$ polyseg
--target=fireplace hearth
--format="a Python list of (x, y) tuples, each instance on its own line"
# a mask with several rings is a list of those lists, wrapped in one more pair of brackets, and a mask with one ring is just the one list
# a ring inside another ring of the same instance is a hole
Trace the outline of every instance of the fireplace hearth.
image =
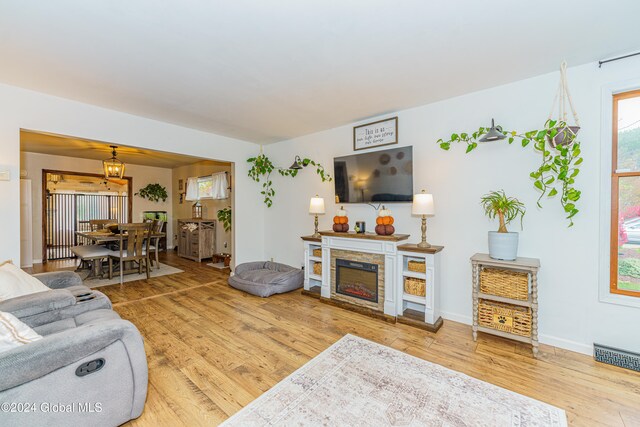
[(335, 293), (374, 303), (378, 303), (378, 265), (370, 263), (341, 259), (335, 259), (336, 275), (336, 284)]

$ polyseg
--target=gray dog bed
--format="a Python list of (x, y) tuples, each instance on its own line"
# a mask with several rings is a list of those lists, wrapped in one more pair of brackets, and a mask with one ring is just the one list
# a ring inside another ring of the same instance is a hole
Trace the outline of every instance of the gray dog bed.
[(233, 276), (229, 277), (228, 282), (232, 287), (260, 297), (267, 297), (277, 293), (284, 293), (303, 287), (304, 275), (302, 270), (283, 264), (272, 262), (250, 262), (236, 266), (235, 271)]

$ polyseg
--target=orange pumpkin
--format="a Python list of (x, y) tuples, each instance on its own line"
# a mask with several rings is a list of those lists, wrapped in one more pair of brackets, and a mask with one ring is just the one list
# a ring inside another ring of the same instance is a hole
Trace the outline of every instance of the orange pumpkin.
[(385, 225), (389, 225), (390, 223), (389, 216), (380, 217), (382, 218), (382, 224)]
[(341, 217), (336, 217), (339, 219), (339, 223), (342, 224), (347, 224), (348, 222), (348, 217), (344, 216), (339, 216)]
[(389, 218), (389, 224), (387, 225), (391, 225), (394, 224), (394, 218), (391, 216), (387, 217)]
[(379, 225), (383, 225), (383, 218), (381, 217), (377, 217), (376, 220), (376, 224)]
[(340, 217), (338, 216), (334, 216), (333, 219), (333, 223), (335, 224), (339, 224), (340, 222)]

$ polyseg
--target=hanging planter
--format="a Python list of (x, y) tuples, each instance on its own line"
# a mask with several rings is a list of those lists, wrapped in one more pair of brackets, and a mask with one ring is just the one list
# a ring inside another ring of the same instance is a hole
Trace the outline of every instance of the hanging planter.
[[(453, 133), (448, 140), (440, 139), (437, 142), (443, 150), (449, 150), (453, 143), (467, 143), (466, 154), (478, 148), (479, 143), (502, 140), (506, 140), (510, 145), (517, 139), (521, 140), (522, 147), (527, 147), (531, 142), (535, 151), (542, 155), (541, 163), (538, 168), (529, 174), (533, 181), (533, 186), (539, 191), (538, 206), (542, 208), (541, 201), (544, 197), (552, 197), (559, 195), (560, 203), (569, 222), (569, 226), (573, 226), (573, 218), (579, 211), (577, 204), (581, 196), (581, 191), (575, 187), (575, 180), (580, 171), (580, 166), (583, 161), (580, 144), (576, 136), (580, 128), (580, 124), (569, 93), (566, 78), (566, 62), (562, 62), (561, 67), (561, 77), (558, 91), (555, 98), (549, 118), (541, 129), (536, 129), (521, 133), (514, 131), (505, 130), (493, 123), (491, 128), (481, 127), (473, 133)], [(571, 110), (576, 124), (571, 125), (567, 124), (567, 102)], [(558, 105), (558, 119), (552, 119), (552, 117)]]
[[(558, 115), (556, 121), (558, 124), (555, 128), (557, 131), (554, 136), (547, 135), (547, 141), (553, 148), (570, 145), (575, 139), (580, 129), (579, 119), (574, 107), (567, 83), (566, 73), (567, 63), (563, 61), (560, 68), (560, 80), (548, 119), (552, 121), (556, 106)], [(575, 124), (570, 126), (567, 117), (567, 102), (573, 116)]]

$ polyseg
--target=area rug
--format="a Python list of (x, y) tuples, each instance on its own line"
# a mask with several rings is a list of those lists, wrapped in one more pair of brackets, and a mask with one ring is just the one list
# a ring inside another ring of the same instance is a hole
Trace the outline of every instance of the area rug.
[(530, 427), (547, 426), (559, 427), (567, 425), (565, 411), (555, 407), (381, 345), (352, 335), (347, 335), (226, 421), (224, 426), (353, 426), (526, 426)]
[[(84, 280), (84, 285), (91, 288), (95, 288), (120, 283), (120, 278), (119, 273), (115, 272), (112, 279), (105, 278), (105, 279), (96, 278)], [(162, 263), (160, 263), (160, 269), (157, 269), (155, 265), (150, 269), (150, 275), (152, 278), (180, 273), (184, 272), (184, 271)], [(123, 282), (129, 282), (139, 280), (146, 280), (146, 272), (141, 274), (128, 274), (123, 276)]]

